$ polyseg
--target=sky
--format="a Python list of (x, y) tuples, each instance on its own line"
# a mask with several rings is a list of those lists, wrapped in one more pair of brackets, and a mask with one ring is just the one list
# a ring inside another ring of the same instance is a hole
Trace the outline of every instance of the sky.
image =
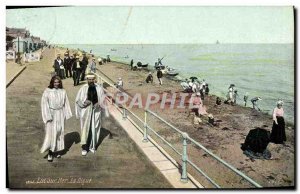
[(92, 7), (66, 7), (44, 8), (16, 9), (6, 9), (6, 27), (17, 27), (29, 29), (32, 35), (38, 36), (52, 44), (159, 44), (177, 44), (214, 43), (218, 40), (221, 43), (294, 43), (294, 19), (292, 6), (246, 6), (234, 7), (226, 6), (222, 7), (210, 6), (182, 6), (178, 7), (170, 6), (140, 6), (136, 7), (120, 6), (96, 6)]

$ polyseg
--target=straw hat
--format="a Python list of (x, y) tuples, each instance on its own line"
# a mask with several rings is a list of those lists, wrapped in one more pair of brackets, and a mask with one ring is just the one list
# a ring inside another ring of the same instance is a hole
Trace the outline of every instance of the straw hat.
[(283, 101), (282, 100), (278, 100), (280, 101), (277, 101), (277, 105), (283, 105)]
[(78, 54), (75, 58), (78, 59), (79, 59), (79, 58)]
[(200, 96), (200, 92), (197, 92), (196, 95), (199, 96)]

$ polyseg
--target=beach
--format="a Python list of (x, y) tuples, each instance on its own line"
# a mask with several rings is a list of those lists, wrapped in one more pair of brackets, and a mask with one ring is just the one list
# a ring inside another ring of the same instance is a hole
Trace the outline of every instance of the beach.
[[(273, 187), (294, 186), (295, 163), (294, 152), (294, 126), (288, 124), (286, 128), (287, 140), (285, 145), (280, 145), (269, 143), (267, 149), (272, 153), (272, 160), (258, 159), (251, 159), (244, 154), (240, 147), (250, 130), (259, 127), (271, 131), (273, 122), (271, 115), (259, 112), (248, 107), (234, 106), (223, 104), (219, 107), (215, 107), (216, 96), (206, 96), (203, 104), (207, 107), (207, 112), (213, 114), (216, 120), (221, 121), (219, 126), (211, 126), (203, 118), (203, 123), (196, 125), (192, 123), (193, 119), (193, 115), (188, 116), (189, 111), (185, 109), (160, 109), (160, 102), (150, 107), (150, 110), (156, 113), (167, 121), (181, 130), (188, 133), (188, 135), (200, 143), (218, 156), (256, 181), (264, 187)], [(113, 81), (117, 81), (120, 76), (123, 79), (125, 92), (132, 96), (140, 92), (145, 99), (148, 93), (177, 93), (181, 91), (179, 83), (164, 77), (162, 87), (159, 84), (154, 72), (154, 84), (146, 84), (145, 79), (148, 73), (148, 70), (135, 71), (131, 71), (129, 66), (116, 62), (112, 62), (102, 65), (97, 65), (97, 68), (106, 75)], [(200, 150), (190, 146), (188, 151), (192, 159), (202, 167), (203, 171), (205, 171), (218, 182), (221, 186), (231, 188), (249, 187), (249, 184), (241, 180), (231, 173), (219, 165)], [(148, 117), (148, 123), (175, 146), (181, 147), (180, 138), (164, 125), (153, 118)], [(143, 119), (144, 109), (132, 108), (133, 111)], [(210, 183), (207, 183), (203, 177), (204, 186), (211, 187)], [(174, 154), (174, 158), (181, 159)], [(168, 150), (166, 145), (164, 149)]]

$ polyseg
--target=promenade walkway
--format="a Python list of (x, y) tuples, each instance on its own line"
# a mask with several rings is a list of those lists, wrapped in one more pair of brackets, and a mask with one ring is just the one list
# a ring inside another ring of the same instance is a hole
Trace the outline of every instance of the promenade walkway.
[[(67, 149), (66, 153), (59, 159), (55, 159), (51, 164), (43, 157), (47, 154), (40, 154), (40, 149), (44, 136), (44, 125), (41, 118), (40, 105), (41, 96), (44, 90), (49, 84), (53, 61), (55, 57), (55, 53), (53, 49), (46, 49), (44, 53), (44, 57), (41, 62), (28, 65), (26, 69), (6, 90), (6, 125), (7, 145), (8, 187), (11, 188), (173, 188), (170, 184), (158, 170), (141, 151), (137, 146), (115, 120), (111, 117), (105, 121), (101, 134), (101, 143), (95, 155), (90, 153), (85, 157), (81, 156), (81, 147), (79, 143), (79, 132), (80, 134), (79, 122), (74, 116), (66, 122), (65, 135), (65, 142)], [(63, 81), (63, 85), (67, 92), (70, 101), (73, 114), (74, 114), (74, 103), (75, 97), (80, 86), (73, 87), (73, 80), (70, 78)]]

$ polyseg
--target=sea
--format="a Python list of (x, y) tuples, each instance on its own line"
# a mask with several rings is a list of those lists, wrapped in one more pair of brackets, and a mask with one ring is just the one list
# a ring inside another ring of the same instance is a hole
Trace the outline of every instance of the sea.
[(281, 98), (284, 102), (285, 119), (289, 122), (294, 123), (295, 108), (295, 81), (294, 44), (127, 44), (88, 44), (82, 45), (59, 45), (71, 49), (79, 49), (87, 52), (91, 52), (97, 56), (106, 57), (108, 54), (112, 60), (130, 64), (128, 63), (133, 59), (135, 63), (139, 61), (153, 67), (158, 58), (162, 59), (162, 64), (175, 69), (179, 71), (178, 79), (184, 79), (193, 76), (198, 77), (199, 80), (205, 80), (209, 85), (210, 93), (225, 98), (230, 84), (235, 84), (235, 88), (238, 92), (237, 104), (243, 105), (243, 99), (244, 95), (248, 94), (248, 107), (252, 106), (250, 99), (256, 97), (260, 97), (263, 99), (257, 103), (262, 112), (266, 112), (271, 115), (273, 110), (276, 106), (276, 102)]

